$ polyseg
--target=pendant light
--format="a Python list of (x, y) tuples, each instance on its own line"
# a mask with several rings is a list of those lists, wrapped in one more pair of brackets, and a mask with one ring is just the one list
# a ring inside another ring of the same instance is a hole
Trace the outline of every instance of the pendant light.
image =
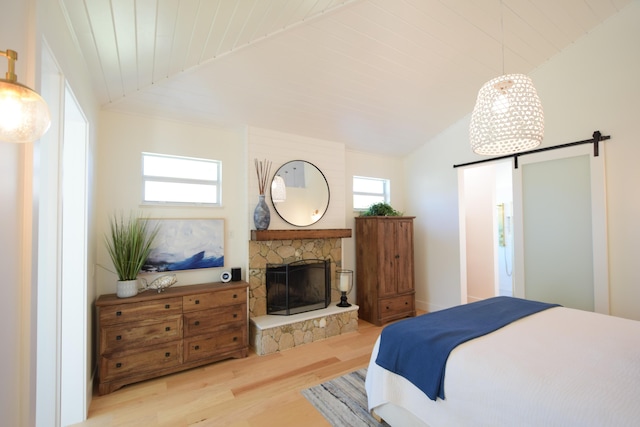
[(5, 79), (0, 79), (0, 141), (16, 143), (32, 142), (40, 138), (48, 129), (51, 123), (47, 104), (39, 94), (27, 87), (17, 82), (17, 77), (15, 73), (15, 62), (18, 57), (17, 52), (8, 49), (4, 51), (0, 51), (0, 55), (8, 58), (8, 69)]
[(277, 203), (284, 202), (286, 199), (286, 187), (284, 179), (280, 175), (276, 175), (272, 182), (271, 190), (271, 194), (272, 202)]
[[(502, 41), (503, 75), (495, 78), (484, 84), (479, 91), (474, 109), (472, 113), (470, 127), (470, 141), (472, 150), (477, 154), (486, 155), (507, 155), (532, 149), (540, 145), (544, 135), (544, 118), (542, 106), (532, 81), (528, 76), (521, 74), (512, 74), (504, 75), (504, 40)], [(501, 3), (501, 32), (504, 39), (504, 30), (502, 20), (502, 1)]]

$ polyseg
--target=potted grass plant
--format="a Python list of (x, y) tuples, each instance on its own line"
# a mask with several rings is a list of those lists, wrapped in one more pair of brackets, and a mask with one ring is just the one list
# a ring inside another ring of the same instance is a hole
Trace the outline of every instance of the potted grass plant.
[(118, 278), (116, 295), (122, 298), (135, 296), (138, 292), (138, 284), (137, 277), (150, 253), (152, 244), (158, 232), (158, 226), (150, 228), (148, 219), (132, 213), (127, 217), (123, 213), (111, 215), (109, 222), (110, 228), (109, 234), (105, 235), (105, 240), (108, 252), (115, 268)]

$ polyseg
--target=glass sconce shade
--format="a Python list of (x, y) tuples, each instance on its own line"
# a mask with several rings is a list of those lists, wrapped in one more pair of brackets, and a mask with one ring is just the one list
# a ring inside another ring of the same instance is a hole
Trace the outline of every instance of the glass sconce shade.
[(472, 150), (477, 154), (486, 155), (503, 155), (516, 153), (532, 149), (540, 145), (544, 135), (544, 116), (542, 106), (532, 81), (528, 76), (521, 74), (510, 74), (495, 78), (483, 85), (478, 94), (476, 104), (471, 117), (470, 130), (470, 141)]
[(339, 289), (341, 293), (341, 299), (337, 306), (340, 307), (350, 307), (351, 305), (347, 300), (347, 296), (353, 288), (353, 270), (336, 270), (337, 276)]
[(41, 137), (48, 129), (51, 123), (49, 110), (45, 102), (40, 95), (20, 83), (0, 79), (0, 141), (16, 143), (23, 143), (35, 141)]

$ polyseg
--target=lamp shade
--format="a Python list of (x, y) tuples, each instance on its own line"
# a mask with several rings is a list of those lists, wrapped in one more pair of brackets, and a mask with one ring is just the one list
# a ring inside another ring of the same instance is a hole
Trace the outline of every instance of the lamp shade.
[(284, 202), (286, 199), (286, 188), (284, 179), (280, 175), (276, 175), (272, 181), (271, 190), (271, 198), (274, 203)]
[(472, 150), (477, 154), (488, 155), (500, 155), (511, 154), (528, 150), (539, 146), (544, 136), (544, 118), (542, 106), (532, 81), (528, 76), (521, 74), (510, 74), (494, 78), (481, 87), (471, 118), (470, 129), (470, 141)]
[(51, 123), (49, 111), (45, 102), (40, 95), (29, 88), (19, 83), (6, 80), (0, 78), (0, 141), (16, 143), (23, 143), (35, 141), (41, 137), (48, 129)]

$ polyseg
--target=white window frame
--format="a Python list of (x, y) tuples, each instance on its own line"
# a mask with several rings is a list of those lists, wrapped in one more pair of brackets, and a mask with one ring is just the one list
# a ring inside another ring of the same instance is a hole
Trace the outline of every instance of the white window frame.
[[(369, 207), (356, 207), (356, 196), (383, 196), (383, 203), (390, 203), (390, 180), (388, 179), (373, 177), (353, 176), (352, 185), (353, 197), (353, 201), (354, 211), (366, 211)], [(356, 179), (375, 181), (379, 181), (383, 183), (383, 193), (360, 192), (356, 191), (353, 184)]]
[[(149, 205), (176, 206), (220, 207), (222, 206), (222, 184), (221, 180), (222, 174), (222, 162), (218, 160), (188, 157), (162, 154), (157, 153), (143, 152), (141, 158), (141, 175), (142, 180), (141, 191), (142, 205)], [(144, 166), (146, 157), (159, 157), (167, 159), (186, 160), (215, 164), (217, 168), (217, 176), (213, 180), (206, 179), (179, 178), (170, 176), (146, 175)], [(172, 185), (179, 184), (194, 185), (192, 184), (203, 185), (210, 185), (215, 186), (216, 196), (217, 203), (190, 201), (167, 201), (147, 200), (146, 191), (146, 182), (164, 182)]]

